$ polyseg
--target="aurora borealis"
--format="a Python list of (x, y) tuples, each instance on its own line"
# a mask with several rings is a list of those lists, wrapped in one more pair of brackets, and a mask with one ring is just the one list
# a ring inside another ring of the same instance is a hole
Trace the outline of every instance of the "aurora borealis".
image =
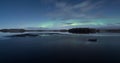
[(64, 28), (64, 29), (68, 28), (79, 27), (87, 27), (104, 28), (120, 28), (120, 7), (119, 9), (120, 4), (120, 0), (0, 0), (0, 9), (1, 7), (0, 14), (0, 28), (19, 28), (36, 27), (41, 27), (46, 28), (59, 29)]

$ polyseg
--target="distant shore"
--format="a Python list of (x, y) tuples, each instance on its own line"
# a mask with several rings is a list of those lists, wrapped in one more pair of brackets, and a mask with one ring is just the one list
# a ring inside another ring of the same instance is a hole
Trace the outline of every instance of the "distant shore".
[(64, 29), (60, 30), (32, 30), (20, 29), (1, 29), (0, 32), (9, 33), (18, 33), (31, 32), (67, 32), (69, 31)]
[(33, 30), (19, 29), (0, 29), (0, 32), (7, 33), (18, 33), (31, 32), (66, 32), (73, 33), (82, 34), (95, 33), (102, 33), (106, 32), (113, 33), (120, 33), (120, 29), (102, 29), (88, 28), (73, 28), (69, 29), (67, 31), (67, 29), (53, 30)]

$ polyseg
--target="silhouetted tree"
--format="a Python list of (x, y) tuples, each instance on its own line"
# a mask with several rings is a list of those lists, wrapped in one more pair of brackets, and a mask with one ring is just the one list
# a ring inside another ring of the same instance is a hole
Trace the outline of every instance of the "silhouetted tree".
[(94, 33), (99, 32), (99, 30), (91, 28), (71, 28), (73, 29), (69, 29), (68, 32), (73, 33), (79, 33), (83, 34)]

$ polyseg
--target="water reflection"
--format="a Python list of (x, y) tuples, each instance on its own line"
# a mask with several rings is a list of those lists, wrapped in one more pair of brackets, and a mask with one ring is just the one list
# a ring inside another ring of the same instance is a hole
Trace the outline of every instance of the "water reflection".
[[(2, 39), (2, 40), (16, 37), (21, 37), (22, 38), (29, 37), (33, 38), (37, 37), (41, 38), (39, 37), (45, 37), (52, 36), (50, 37), (55, 36), (68, 37), (73, 37), (75, 38), (72, 38), (76, 40), (77, 38), (81, 41), (95, 42), (98, 42), (99, 41), (99, 37), (105, 36), (103, 37), (107, 36), (105, 37), (109, 36), (107, 37), (114, 36), (118, 36), (119, 38), (120, 34), (114, 34), (116, 33), (112, 34), (106, 33), (101, 33), (97, 34), (99, 33), (95, 34), (75, 34), (67, 33), (55, 32), (57, 33), (53, 32), (45, 32), (37, 33), (31, 32), (27, 32), (25, 33), (0, 33), (0, 39)], [(77, 39), (77, 41), (78, 41), (78, 40)]]
[[(10, 37), (8, 38), (17, 37), (22, 37), (20, 38), (24, 37), (22, 38), (29, 37), (33, 37), (31, 38), (40, 37), (38, 38), (42, 37), (47, 36), (45, 37), (50, 36), (64, 36), (62, 37), (67, 36), (77, 36), (75, 35), (69, 34), (57, 33), (25, 33), (23, 34), (14, 34), (6, 36), (4, 37)], [(83, 37), (79, 38), (81, 42), (82, 41), (86, 41), (93, 42), (97, 42), (98, 40), (98, 39), (94, 37), (95, 38), (84, 38), (86, 37), (82, 38)], [(75, 38), (76, 37), (72, 38), (75, 39)], [(78, 34), (78, 36), (79, 36), (79, 35)], [(82, 35), (81, 34), (81, 36), (82, 36)], [(83, 36), (84, 36), (84, 35), (83, 34)]]
[[(78, 34), (60, 33), (24, 33), (20, 34), (16, 33), (18, 34), (1, 34), (1, 37), (9, 38), (11, 39), (8, 39), (0, 40), (0, 63), (20, 63), (28, 63), (32, 62), (33, 63), (41, 63), (45, 62), (49, 63), (51, 62), (58, 63), (60, 60), (61, 62), (68, 61), (65, 63), (70, 63), (72, 61), (76, 61), (80, 63), (80, 62), (84, 61), (88, 61), (88, 62), (96, 60), (102, 61), (105, 60), (109, 63), (112, 61), (120, 60), (120, 35), (119, 37), (117, 33), (117, 36), (105, 36), (98, 34)], [(88, 41), (90, 39), (93, 41)], [(96, 40), (97, 38), (97, 42)], [(109, 60), (110, 59), (112, 60)], [(19, 61), (21, 62), (18, 62)]]

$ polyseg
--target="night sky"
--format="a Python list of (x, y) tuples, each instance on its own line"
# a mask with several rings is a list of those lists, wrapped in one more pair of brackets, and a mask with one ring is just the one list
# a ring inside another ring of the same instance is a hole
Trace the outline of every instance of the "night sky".
[(87, 27), (104, 28), (120, 28), (120, 0), (0, 0), (0, 28), (19, 28), (36, 27), (50, 28), (55, 29), (63, 29), (77, 27)]

